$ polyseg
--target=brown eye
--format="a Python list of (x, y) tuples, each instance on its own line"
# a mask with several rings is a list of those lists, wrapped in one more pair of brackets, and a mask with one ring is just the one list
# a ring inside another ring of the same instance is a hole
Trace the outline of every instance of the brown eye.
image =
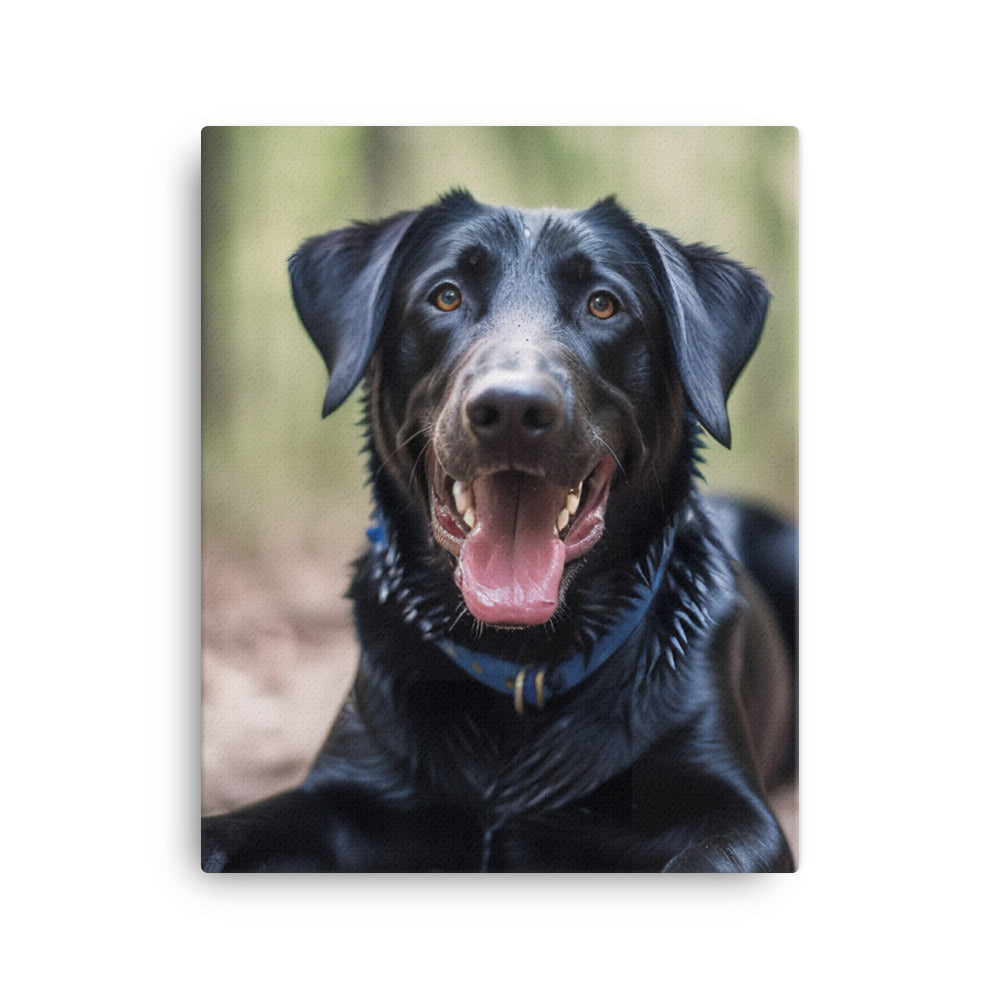
[(432, 296), (432, 303), (439, 309), (443, 311), (448, 312), (455, 310), (462, 303), (462, 298), (460, 290), (455, 286), (451, 284), (446, 284), (439, 287)]
[(588, 310), (595, 317), (599, 319), (608, 319), (616, 312), (617, 306), (615, 301), (611, 295), (605, 292), (597, 292), (592, 295), (588, 301)]

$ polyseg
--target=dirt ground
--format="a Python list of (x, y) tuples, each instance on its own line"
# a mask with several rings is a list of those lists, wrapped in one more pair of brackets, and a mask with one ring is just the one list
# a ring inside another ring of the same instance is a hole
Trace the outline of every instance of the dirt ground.
[(356, 669), (357, 651), (348, 602), (342, 597), (347, 585), (346, 559), (333, 567), (320, 558), (301, 555), (286, 559), (249, 560), (240, 558), (218, 545), (207, 543), (203, 552), (202, 805), (205, 814), (223, 812), (300, 783), (348, 692)]
[[(347, 587), (350, 552), (301, 553), (253, 560), (238, 557), (219, 544), (208, 541), (203, 548), (202, 803), (205, 814), (223, 812), (293, 786), (304, 777), (348, 691), (356, 669), (357, 652), (348, 602), (342, 597)], [(781, 788), (773, 804), (798, 858), (798, 817), (797, 786)]]

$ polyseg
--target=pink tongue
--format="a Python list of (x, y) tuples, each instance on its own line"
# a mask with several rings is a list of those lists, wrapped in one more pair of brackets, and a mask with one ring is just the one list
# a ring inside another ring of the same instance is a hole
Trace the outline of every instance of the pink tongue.
[(545, 623), (556, 610), (566, 553), (565, 546), (554, 533), (555, 522), (565, 497), (565, 492), (539, 478), (518, 473), (499, 473), (475, 480), (476, 525), (462, 546), (456, 578), (470, 612), (479, 620), (488, 624), (533, 625)]

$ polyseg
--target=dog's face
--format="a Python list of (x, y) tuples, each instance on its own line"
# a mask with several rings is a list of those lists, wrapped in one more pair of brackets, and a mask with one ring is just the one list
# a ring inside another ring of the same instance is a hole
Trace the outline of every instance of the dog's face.
[(554, 616), (575, 566), (600, 543), (614, 557), (608, 534), (622, 542), (648, 517), (647, 505), (665, 505), (687, 485), (690, 468), (676, 469), (687, 406), (716, 438), (729, 443), (725, 397), (759, 339), (768, 297), (759, 278), (713, 251), (683, 247), (666, 234), (642, 227), (609, 200), (583, 212), (525, 211), (483, 205), (456, 193), (425, 210), (320, 236), (305, 243), (289, 263), (296, 306), (331, 373), (324, 413), (335, 409), (368, 370), (371, 426), (375, 449), (402, 493), (418, 497), (428, 540), (453, 562), (454, 578), (473, 617), (491, 626), (518, 627), (542, 624)]

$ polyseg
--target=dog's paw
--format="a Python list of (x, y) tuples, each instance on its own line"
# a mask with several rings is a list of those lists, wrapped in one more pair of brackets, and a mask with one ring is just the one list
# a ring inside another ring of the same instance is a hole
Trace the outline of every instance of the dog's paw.
[(218, 848), (213, 848), (203, 849), (202, 854), (202, 860), (201, 864), (203, 872), (210, 873), (222, 872), (226, 870), (226, 865), (229, 857), (223, 848)]
[(212, 818), (203, 818), (201, 836), (201, 866), (203, 871), (207, 873), (225, 872), (230, 859), (229, 852), (224, 845), (221, 837), (216, 829), (216, 824)]

